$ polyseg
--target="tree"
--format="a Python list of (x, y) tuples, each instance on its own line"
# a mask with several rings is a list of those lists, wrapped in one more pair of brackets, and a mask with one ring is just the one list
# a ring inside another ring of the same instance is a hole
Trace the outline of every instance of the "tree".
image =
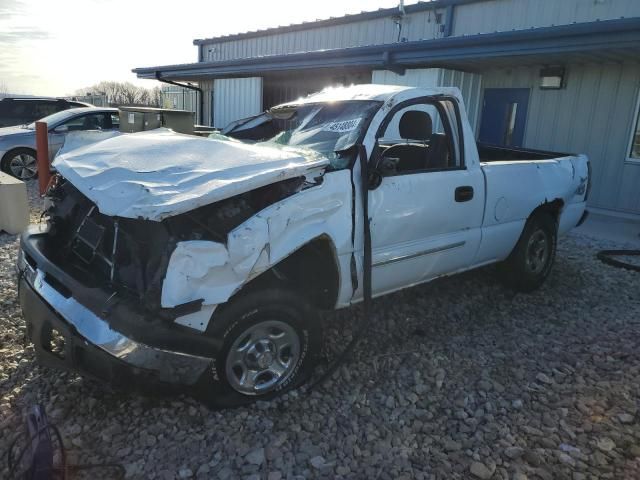
[(103, 81), (90, 87), (80, 89), (75, 92), (75, 95), (102, 94), (106, 95), (109, 104), (116, 106), (131, 105), (152, 106), (156, 107), (160, 106), (160, 88), (156, 87), (149, 89), (143, 87), (139, 87), (129, 82)]
[(9, 94), (8, 87), (6, 83), (7, 82), (4, 82), (0, 81), (0, 98), (1, 98)]

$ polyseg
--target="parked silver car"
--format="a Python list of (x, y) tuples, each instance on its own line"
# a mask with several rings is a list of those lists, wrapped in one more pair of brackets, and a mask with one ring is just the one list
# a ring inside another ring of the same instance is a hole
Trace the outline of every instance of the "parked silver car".
[[(66, 110), (45, 117), (40, 120), (48, 124), (49, 159), (52, 159), (64, 143), (65, 136), (69, 132), (87, 130), (110, 130), (119, 128), (119, 114), (116, 108), (83, 107)], [(0, 128), (0, 167), (3, 171), (23, 180), (33, 179), (37, 175), (35, 122), (21, 126)]]

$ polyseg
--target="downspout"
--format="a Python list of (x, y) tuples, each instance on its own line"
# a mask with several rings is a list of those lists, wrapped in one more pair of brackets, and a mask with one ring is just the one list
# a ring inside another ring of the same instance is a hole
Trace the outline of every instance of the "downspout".
[(159, 71), (156, 71), (155, 76), (156, 79), (161, 82), (173, 85), (192, 90), (199, 92), (199, 113), (198, 124), (203, 125), (203, 92), (201, 88), (188, 84), (184, 84), (177, 82), (161, 78), (161, 75)]
[(453, 34), (454, 11), (454, 5), (449, 5), (446, 7), (445, 22), (443, 34), (444, 37), (449, 37)]

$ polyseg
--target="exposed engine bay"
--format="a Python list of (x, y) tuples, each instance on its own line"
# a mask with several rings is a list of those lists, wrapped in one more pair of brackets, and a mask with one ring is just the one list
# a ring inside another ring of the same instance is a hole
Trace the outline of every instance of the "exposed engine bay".
[(166, 219), (161, 222), (103, 215), (94, 204), (69, 182), (58, 175), (47, 193), (47, 208), (45, 212), (49, 226), (49, 233), (45, 244), (46, 256), (72, 276), (88, 287), (110, 286), (121, 298), (135, 299), (147, 312), (161, 312), (160, 295), (170, 257), (179, 241), (204, 240), (225, 243), (229, 232), (266, 207), (315, 184), (309, 182), (303, 177), (292, 178)]

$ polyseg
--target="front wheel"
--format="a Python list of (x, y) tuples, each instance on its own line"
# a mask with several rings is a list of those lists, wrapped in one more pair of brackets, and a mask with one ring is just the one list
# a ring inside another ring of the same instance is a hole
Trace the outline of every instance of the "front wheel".
[(555, 219), (547, 213), (540, 212), (535, 214), (528, 219), (522, 234), (510, 256), (499, 265), (499, 271), (502, 278), (509, 287), (522, 292), (530, 292), (540, 287), (548, 276), (552, 268), (555, 258), (557, 242), (557, 225)]
[(2, 160), (2, 170), (7, 173), (21, 180), (26, 181), (30, 180), (36, 177), (37, 173), (37, 163), (36, 154), (33, 150), (25, 148), (19, 148), (7, 153)]
[(310, 374), (320, 353), (321, 341), (321, 330), (316, 313), (302, 297), (284, 289), (273, 288), (239, 295), (214, 314), (206, 334), (222, 340), (222, 348), (216, 357), (213, 367), (203, 374), (198, 386), (199, 395), (210, 405), (217, 408), (235, 407), (259, 400), (269, 400), (302, 383)]

